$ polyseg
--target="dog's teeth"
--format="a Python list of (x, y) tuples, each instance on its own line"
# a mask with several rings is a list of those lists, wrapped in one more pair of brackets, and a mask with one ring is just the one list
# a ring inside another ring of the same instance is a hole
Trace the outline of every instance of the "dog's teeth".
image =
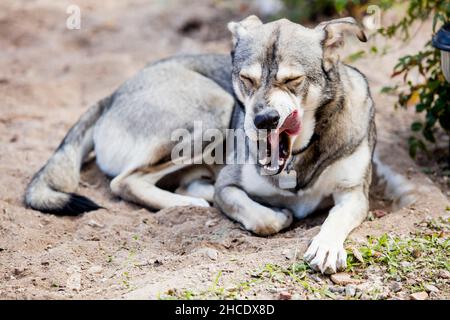
[(274, 175), (278, 173), (279, 167), (274, 167), (270, 165), (267, 165), (263, 167), (264, 169), (265, 175)]
[(260, 159), (259, 158), (259, 163), (262, 165), (266, 165), (270, 163), (270, 157), (265, 156), (267, 157)]

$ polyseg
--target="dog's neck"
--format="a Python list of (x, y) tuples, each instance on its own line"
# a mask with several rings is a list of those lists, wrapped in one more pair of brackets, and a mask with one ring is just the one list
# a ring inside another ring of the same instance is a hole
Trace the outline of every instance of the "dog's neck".
[(295, 158), (292, 167), (297, 173), (297, 190), (305, 188), (312, 184), (326, 167), (328, 163), (334, 159), (336, 151), (342, 146), (346, 144), (345, 138), (338, 136), (341, 134), (335, 130), (337, 124), (342, 122), (341, 118), (346, 116), (346, 110), (347, 102), (343, 84), (340, 77), (339, 68), (336, 68), (328, 74), (327, 81), (326, 90), (321, 101), (313, 114), (313, 128), (309, 130), (302, 142), (300, 149), (296, 150)]

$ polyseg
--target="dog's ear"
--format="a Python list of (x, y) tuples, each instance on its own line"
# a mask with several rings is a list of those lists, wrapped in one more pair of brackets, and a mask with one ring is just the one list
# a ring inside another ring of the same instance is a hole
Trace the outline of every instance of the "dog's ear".
[(235, 45), (238, 39), (246, 35), (249, 29), (259, 26), (263, 24), (261, 20), (256, 16), (255, 15), (251, 15), (239, 22), (229, 22), (227, 26), (230, 32), (232, 33), (233, 43)]
[(323, 57), (325, 70), (328, 71), (339, 61), (339, 57), (336, 50), (344, 45), (344, 38), (346, 34), (352, 34), (356, 36), (360, 41), (364, 42), (368, 41), (360, 25), (356, 22), (354, 18), (350, 17), (345, 18), (337, 19), (320, 23), (316, 28), (324, 31), (325, 35), (323, 42)]

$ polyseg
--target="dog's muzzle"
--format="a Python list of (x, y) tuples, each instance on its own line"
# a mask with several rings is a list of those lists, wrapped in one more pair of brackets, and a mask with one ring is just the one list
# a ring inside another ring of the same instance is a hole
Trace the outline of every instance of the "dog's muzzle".
[(293, 137), (299, 134), (301, 130), (301, 122), (297, 111), (294, 111), (287, 117), (279, 128), (276, 128), (279, 120), (279, 116), (277, 111), (278, 117), (276, 121), (275, 129), (272, 128), (263, 138), (263, 140), (258, 140), (258, 162), (263, 168), (266, 175), (274, 175), (280, 173), (284, 168), (291, 154), (292, 141)]
[(264, 129), (269, 130), (276, 129), (278, 125), (280, 118), (280, 114), (274, 109), (267, 109), (262, 111), (257, 114), (256, 115), (254, 119), (254, 124), (257, 129)]

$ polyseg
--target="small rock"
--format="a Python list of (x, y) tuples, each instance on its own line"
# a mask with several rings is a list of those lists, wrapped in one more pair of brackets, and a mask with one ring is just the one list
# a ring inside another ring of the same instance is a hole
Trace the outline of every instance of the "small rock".
[(17, 267), (15, 267), (13, 272), (15, 276), (18, 276), (22, 274), (25, 270), (25, 268)]
[(339, 286), (336, 287), (332, 286), (333, 287), (329, 287), (328, 289), (330, 292), (340, 294), (344, 293), (345, 289), (345, 287)]
[(320, 284), (324, 282), (320, 277), (314, 274), (311, 274), (310, 277), (312, 280)]
[(441, 270), (438, 274), (439, 277), (443, 279), (449, 279), (450, 277), (450, 272), (446, 270)]
[(427, 292), (423, 291), (421, 292), (417, 292), (410, 295), (411, 299), (414, 300), (425, 300), (429, 297), (428, 296)]
[(305, 300), (305, 297), (297, 293), (295, 294), (293, 294), (291, 300)]
[(238, 288), (236, 286), (232, 285), (228, 286), (225, 288), (225, 291), (232, 292), (234, 292), (238, 290)]
[(376, 218), (380, 218), (388, 214), (386, 213), (388, 212), (381, 210), (375, 210), (374, 209), (373, 214)]
[(351, 277), (349, 274), (345, 273), (335, 273), (337, 274), (332, 274), (330, 278), (334, 283), (340, 285), (357, 284), (361, 283), (361, 280), (351, 278)]
[(362, 293), (362, 294), (359, 298), (362, 300), (371, 300), (371, 299), (370, 295), (366, 293)]
[(92, 227), (97, 228), (104, 228), (104, 225), (100, 223), (95, 220), (91, 219), (92, 220), (89, 220), (87, 224)]
[(284, 288), (271, 287), (267, 290), (271, 293), (277, 293), (286, 292), (286, 290), (288, 289)]
[(208, 248), (205, 250), (205, 254), (212, 260), (217, 260), (218, 256), (218, 251), (214, 249), (210, 248)]
[(433, 292), (438, 293), (439, 291), (439, 290), (436, 286), (429, 284), (425, 284), (424, 287), (425, 290), (430, 293), (431, 292)]
[(391, 284), (390, 289), (394, 292), (396, 293), (401, 291), (403, 288), (401, 283), (399, 282), (395, 282)]
[(86, 271), (91, 274), (101, 273), (103, 270), (102, 266), (96, 265), (97, 266), (93, 266)]
[(349, 297), (351, 297), (355, 296), (356, 292), (356, 287), (353, 285), (347, 285), (345, 288), (345, 295)]
[(205, 226), (208, 227), (212, 227), (217, 225), (218, 224), (217, 220), (209, 219), (211, 220), (206, 221)]
[(286, 249), (288, 250), (284, 250), (283, 249), (282, 254), (286, 259), (290, 260), (294, 259), (295, 255), (295, 251), (294, 250), (290, 250)]
[(439, 296), (437, 292), (430, 292), (429, 295), (430, 298), (438, 298)]
[(81, 273), (72, 273), (68, 278), (66, 282), (66, 287), (71, 290), (78, 291), (82, 290), (81, 289)]
[(357, 248), (352, 248), (352, 252), (355, 257), (359, 262), (364, 263), (364, 260), (360, 252)]
[(417, 249), (414, 249), (412, 253), (412, 256), (416, 259), (420, 257), (421, 255), (421, 251)]
[(281, 292), (279, 295), (279, 299), (282, 300), (291, 300), (292, 296), (289, 292), (283, 291), (285, 292)]
[(400, 264), (401, 267), (406, 268), (410, 267), (411, 265), (411, 263), (407, 261), (401, 261)]

